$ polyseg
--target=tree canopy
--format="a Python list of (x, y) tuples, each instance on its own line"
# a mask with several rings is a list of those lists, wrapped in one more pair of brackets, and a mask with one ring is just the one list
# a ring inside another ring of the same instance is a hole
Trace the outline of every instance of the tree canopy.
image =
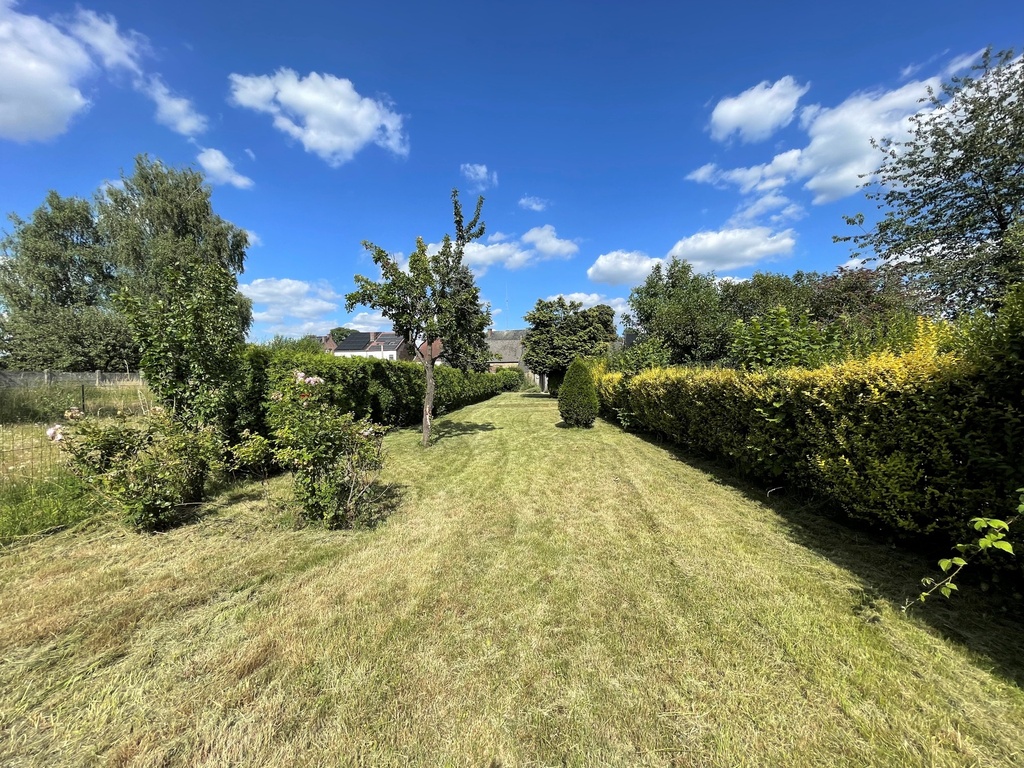
[(100, 231), (93, 206), (87, 199), (62, 196), (52, 190), (27, 222), (12, 213), (13, 231), (0, 241), (0, 351), (4, 352), (0, 360), (9, 367), (26, 370), (123, 370), (137, 367), (140, 355), (125, 321), (111, 301), (118, 288), (117, 270), (109, 248)]
[(629, 298), (630, 312), (626, 322), (628, 326), (636, 330), (640, 338), (659, 338), (670, 351), (673, 363), (696, 363), (718, 360), (727, 353), (730, 315), (723, 305), (720, 286), (714, 275), (695, 273), (690, 263), (673, 257), (664, 267), (657, 262), (643, 284), (633, 289)]
[(609, 305), (598, 305), (585, 310), (580, 302), (567, 301), (560, 296), (552, 300), (538, 300), (533, 310), (525, 315), (525, 320), (531, 325), (524, 339), (523, 361), (534, 371), (548, 375), (564, 374), (576, 358), (607, 353), (608, 343), (618, 338), (614, 321), (614, 311)]
[(841, 268), (833, 273), (798, 272), (791, 276), (760, 271), (744, 281), (719, 280), (713, 273), (697, 274), (687, 262), (672, 259), (667, 265), (656, 264), (646, 281), (631, 292), (626, 325), (636, 332), (639, 343), (657, 343), (656, 350), (667, 350), (674, 364), (707, 364), (734, 363), (738, 330), (748, 338), (752, 328), (788, 334), (789, 328), (774, 328), (775, 323), (801, 330), (810, 337), (831, 339), (837, 355), (858, 354), (888, 343), (896, 332), (903, 333), (916, 315), (927, 310), (926, 304), (913, 285), (896, 273), (879, 270)]
[(191, 169), (174, 169), (140, 155), (131, 176), (122, 175), (122, 188), (110, 187), (99, 202), (100, 226), (109, 243), (122, 280), (118, 300), (142, 352), (141, 366), (154, 393), (181, 420), (190, 426), (219, 423), (231, 394), (230, 387), (240, 368), (240, 357), (251, 318), (251, 302), (238, 291), (237, 276), (243, 270), (247, 234), (213, 212), (210, 190), (200, 173)]
[[(996, 301), (1010, 286), (1024, 278), (1024, 99), (1024, 61), (1011, 50), (994, 54), (989, 48), (970, 75), (955, 77), (922, 100), (926, 106), (911, 118), (911, 136), (908, 140), (882, 139), (876, 142), (883, 160), (866, 185), (868, 199), (876, 201), (883, 217), (862, 233), (835, 239), (854, 242), (857, 252), (922, 279), (951, 315)], [(864, 229), (865, 217), (861, 214), (846, 217), (847, 223)]]
[(451, 195), (455, 233), (454, 239), (446, 233), (438, 252), (430, 254), (422, 237), (417, 238), (416, 248), (410, 256), (407, 269), (403, 269), (397, 257), (368, 241), (362, 243), (381, 270), (381, 280), (374, 281), (360, 275), (355, 276), (357, 289), (346, 296), (347, 312), (359, 304), (376, 309), (393, 322), (394, 330), (415, 351), (416, 359), (425, 364), (426, 386), (423, 411), (423, 446), (429, 445), (434, 392), (434, 366), (438, 359), (463, 370), (487, 370), (489, 355), (484, 331), (491, 323), (490, 309), (480, 303), (479, 292), (471, 271), (463, 262), (465, 245), (485, 235), (485, 224), (480, 220), (484, 198), (479, 196), (473, 218), (465, 223), (457, 189)]

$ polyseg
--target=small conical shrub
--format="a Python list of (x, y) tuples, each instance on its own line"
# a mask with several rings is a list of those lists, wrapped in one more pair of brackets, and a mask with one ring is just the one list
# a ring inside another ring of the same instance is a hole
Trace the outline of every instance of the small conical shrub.
[(581, 358), (577, 358), (569, 368), (558, 392), (558, 403), (560, 415), (567, 426), (588, 428), (592, 426), (598, 414), (599, 402), (593, 377), (587, 366)]

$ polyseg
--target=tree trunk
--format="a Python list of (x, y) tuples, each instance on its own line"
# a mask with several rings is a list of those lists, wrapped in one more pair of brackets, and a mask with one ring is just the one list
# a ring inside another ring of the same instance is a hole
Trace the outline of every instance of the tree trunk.
[(430, 438), (431, 420), (431, 415), (435, 392), (434, 363), (433, 357), (429, 354), (424, 357), (424, 366), (426, 378), (426, 387), (423, 408), (422, 433), (422, 447), (428, 447)]

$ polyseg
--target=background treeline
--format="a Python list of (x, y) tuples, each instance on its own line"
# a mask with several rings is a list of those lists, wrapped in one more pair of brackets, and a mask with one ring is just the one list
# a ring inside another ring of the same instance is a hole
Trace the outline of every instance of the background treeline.
[(717, 279), (715, 275), (695, 273), (689, 263), (675, 259), (665, 265), (657, 264), (643, 284), (632, 290), (626, 325), (639, 340), (647, 342), (646, 352), (666, 364), (726, 365), (743, 367), (817, 365), (850, 357), (863, 356), (879, 349), (902, 350), (912, 343), (918, 316), (933, 314), (936, 307), (921, 288), (893, 270), (841, 269), (829, 274), (798, 272), (792, 276), (761, 272), (744, 281)]

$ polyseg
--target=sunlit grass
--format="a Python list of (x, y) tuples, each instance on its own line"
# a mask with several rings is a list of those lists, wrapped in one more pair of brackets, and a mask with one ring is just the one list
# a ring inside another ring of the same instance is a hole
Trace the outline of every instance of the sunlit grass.
[[(389, 436), (388, 479), (403, 492), (401, 510), (375, 530), (344, 533), (288, 529), (290, 495), (287, 477), (233, 491), (196, 524), (153, 536), (135, 535), (113, 525), (60, 534), (6, 551), (0, 568), (0, 765), (684, 765), (1016, 766), (1024, 762), (1024, 696), (1018, 686), (1024, 656), (1019, 625), (978, 618), (999, 657), (956, 643), (918, 618), (904, 619), (880, 591), (914, 580), (915, 561), (827, 523), (812, 531), (659, 447), (601, 422), (592, 430), (562, 430), (553, 400), (514, 394), (465, 409), (436, 422), (437, 442), (424, 452), (414, 430)], [(868, 580), (839, 563), (856, 558)]]

